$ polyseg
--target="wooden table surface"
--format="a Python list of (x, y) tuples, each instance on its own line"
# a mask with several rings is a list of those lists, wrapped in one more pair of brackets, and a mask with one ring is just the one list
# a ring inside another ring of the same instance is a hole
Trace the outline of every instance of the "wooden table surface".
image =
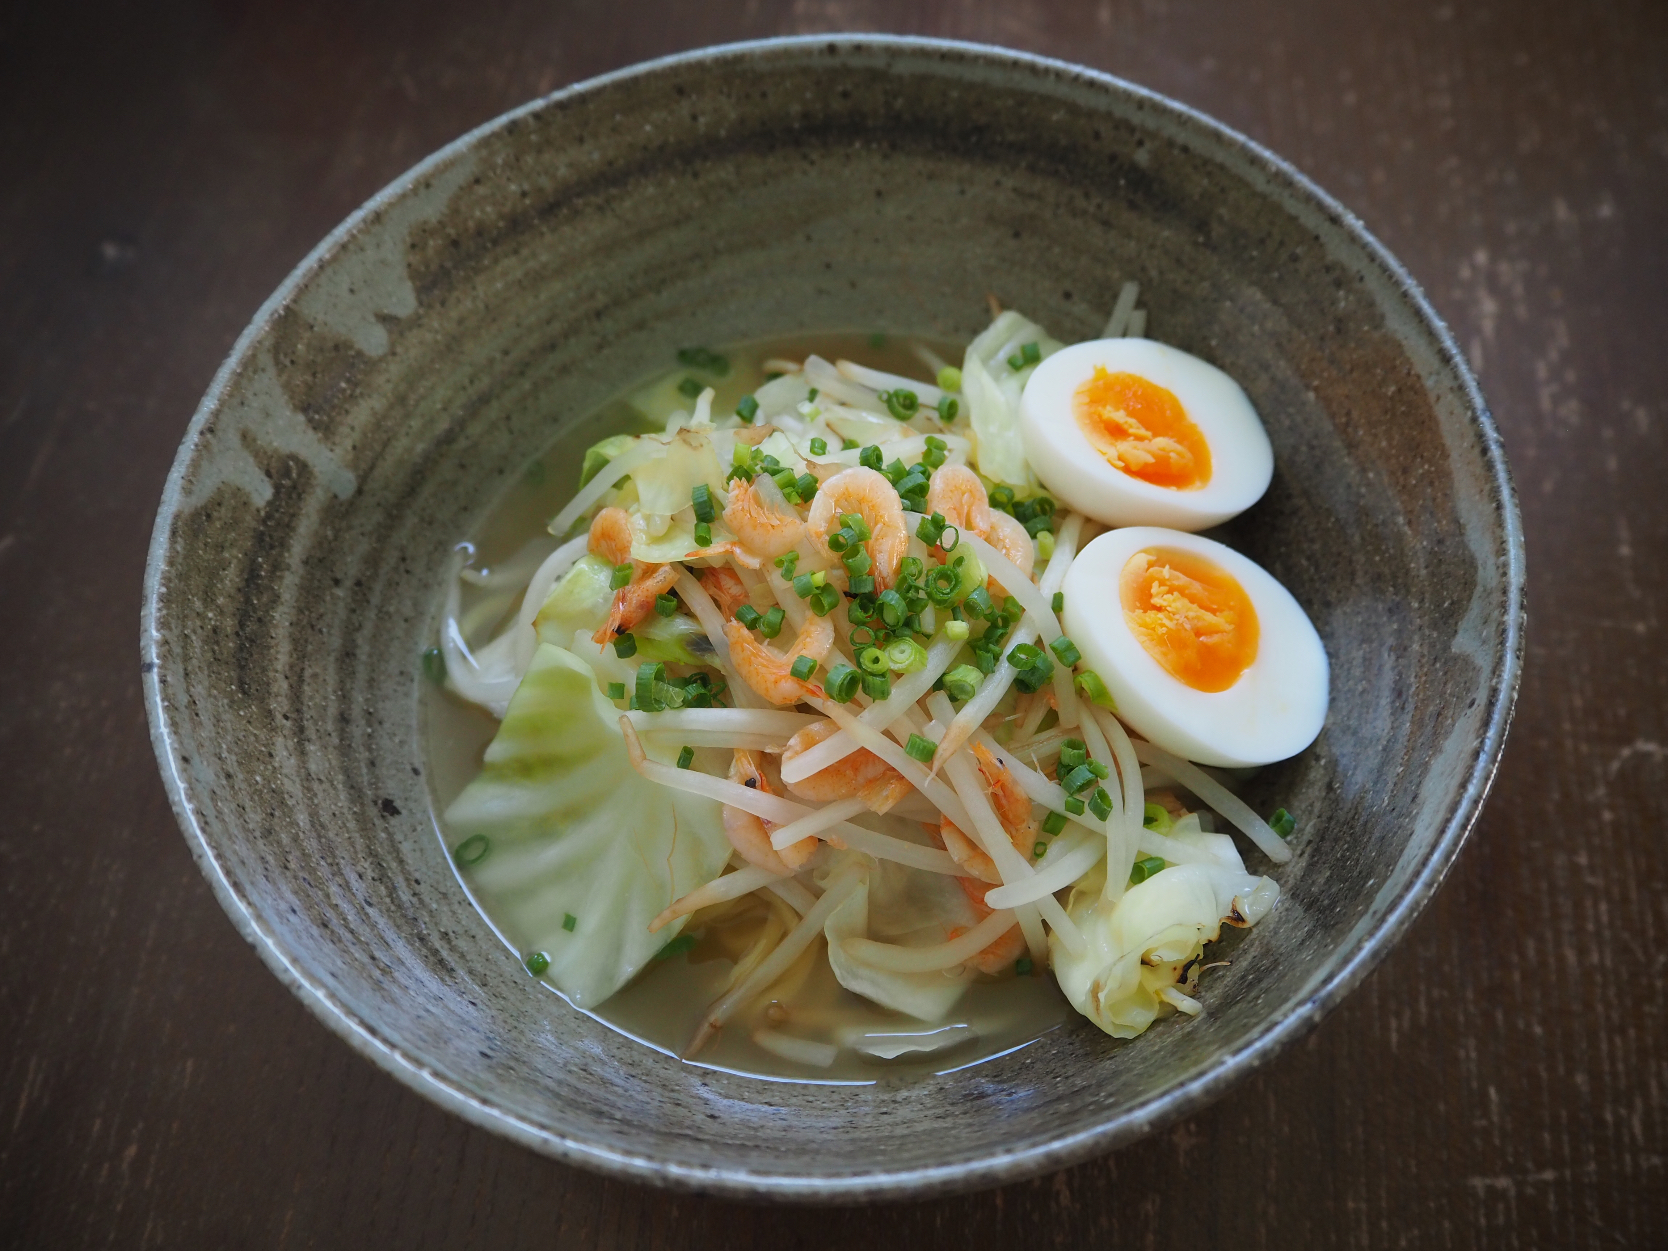
[[(1604, 3), (1107, 0), (764, 0), (719, 4), (204, 1), (166, 5), (7, 6), (0, 13), (0, 1021), (0, 1246), (474, 1247), (1189, 1246), (1643, 1247), (1668, 1243), (1668, 1028), (1662, 989), (1668, 947), (1664, 611), (1668, 604), (1668, 8), (1658, 0)], [(158, 783), (140, 697), (137, 644), (141, 576), (154, 510), (177, 443), (215, 368), (257, 306), (315, 241), (386, 181), (455, 135), (537, 94), (644, 58), (739, 37), (881, 28), (1006, 44), (1099, 66), (1206, 110), (1285, 155), (1356, 211), (1422, 282), (1473, 361), (1502, 429), (1522, 500), (1532, 578), (1528, 662), (1515, 724), (1489, 805), (1447, 886), (1382, 968), (1304, 1043), (1206, 1112), (1110, 1157), (1000, 1192), (865, 1210), (758, 1208), (643, 1190), (557, 1165), (452, 1118), (375, 1069), (317, 1023), (239, 940), (189, 856)]]

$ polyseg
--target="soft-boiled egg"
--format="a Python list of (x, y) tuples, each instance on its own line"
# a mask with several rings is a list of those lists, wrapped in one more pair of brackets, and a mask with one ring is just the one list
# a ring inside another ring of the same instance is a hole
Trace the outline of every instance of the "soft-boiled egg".
[(1183, 351), (1147, 339), (1119, 338), (1079, 343), (1055, 353), (1037, 366), (1022, 395), (1021, 426), (1026, 457), (1047, 489), (1071, 507), (1110, 525), (1161, 525), (1190, 532), (1217, 525), (1254, 504), (1269, 486), (1273, 466), (1272, 448), (1256, 412), (1240, 386), (1223, 371)]
[(1293, 596), (1261, 566), (1220, 543), (1189, 533), (1157, 527), (1127, 527), (1097, 536), (1076, 558), (1064, 578), (1064, 626), (1088, 666), (1098, 673), (1127, 723), (1151, 742), (1188, 760), (1227, 768), (1260, 765), (1290, 757), (1310, 745), (1322, 728), (1328, 705), (1329, 662), (1317, 632)]

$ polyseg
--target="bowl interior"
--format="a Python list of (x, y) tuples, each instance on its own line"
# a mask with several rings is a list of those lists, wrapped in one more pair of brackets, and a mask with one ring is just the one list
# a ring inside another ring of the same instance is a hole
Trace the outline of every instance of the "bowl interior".
[[(779, 42), (680, 58), (552, 97), (465, 138), (394, 185), (322, 245), (262, 311), (217, 379), (184, 444), (159, 519), (147, 593), (146, 658), (157, 749), (184, 826), (230, 913), (271, 964), (333, 1028), (425, 1094), (544, 1151), (628, 1175), (739, 1193), (845, 1197), (993, 1183), (1118, 1144), (1212, 1096), (1311, 1022), (1373, 962), (1442, 875), (1486, 790), (1515, 683), (1522, 559), (1504, 463), (1469, 378), (1419, 296), (1354, 222), (1267, 155), (1186, 111), (1097, 75), (984, 48), (866, 39)], [(577, 1014), (522, 973), (459, 888), (432, 824), (418, 714), (419, 654), (431, 639), (448, 551), (533, 453), (679, 347), (806, 330), (873, 330), (968, 339), (984, 325), (988, 292), (1071, 340), (1097, 334), (1124, 279), (1140, 280), (1152, 335), (1220, 365), (1243, 384), (1265, 421), (1278, 457), (1273, 487), (1224, 536), (1283, 580), (1315, 620), (1333, 663), (1332, 715), (1313, 749), (1260, 775), (1247, 796), (1263, 811), (1283, 803), (1305, 822), (1279, 907), (1205, 984), (1206, 1015), (1118, 1045), (1081, 1021), (1021, 1051), (939, 1080), (834, 1088), (770, 1083), (679, 1065)]]

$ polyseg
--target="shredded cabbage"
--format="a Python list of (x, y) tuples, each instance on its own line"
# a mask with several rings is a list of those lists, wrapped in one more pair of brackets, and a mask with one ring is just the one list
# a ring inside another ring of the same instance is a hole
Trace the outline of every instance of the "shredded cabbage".
[(841, 986), (880, 1005), (929, 1022), (941, 1021), (960, 999), (973, 975), (967, 971), (953, 977), (942, 972), (900, 973), (873, 969), (846, 956), (842, 944), (846, 939), (867, 937), (905, 946), (929, 946), (944, 942), (949, 926), (971, 927), (975, 922), (970, 905), (953, 878), (911, 869), (888, 861), (870, 862), (862, 885), (830, 915), (825, 926), (830, 966)]
[(967, 400), (977, 441), (976, 465), (985, 477), (1027, 492), (1041, 488), (1025, 457), (1020, 430), (1020, 397), (1035, 365), (1014, 370), (1007, 359), (1028, 343), (1037, 343), (1042, 360), (1064, 347), (1041, 327), (1016, 312), (1007, 309), (968, 346), (962, 372), (963, 396)]

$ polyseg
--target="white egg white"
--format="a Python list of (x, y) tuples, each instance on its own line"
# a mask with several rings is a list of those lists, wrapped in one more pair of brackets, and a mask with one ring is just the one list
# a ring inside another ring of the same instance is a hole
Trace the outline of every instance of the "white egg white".
[[(1048, 490), (1071, 507), (1109, 525), (1160, 525), (1193, 532), (1215, 526), (1251, 506), (1266, 492), (1273, 470), (1272, 449), (1257, 413), (1239, 385), (1225, 372), (1183, 351), (1147, 339), (1121, 338), (1081, 342), (1055, 353), (1037, 366), (1021, 397), (1021, 430), (1027, 459)], [(1137, 375), (1173, 393), (1210, 448), (1212, 474), (1207, 484), (1196, 489), (1179, 489), (1147, 483), (1112, 466), (1089, 441), (1075, 418), (1075, 394), (1098, 367)]]
[[(1264, 765), (1297, 754), (1314, 740), (1324, 723), (1329, 699), (1329, 663), (1321, 640), (1301, 606), (1274, 577), (1248, 558), (1219, 543), (1197, 535), (1156, 527), (1130, 527), (1106, 532), (1087, 545), (1067, 571), (1063, 585), (1065, 630), (1115, 699), (1120, 717), (1152, 743), (1188, 760), (1222, 768)], [(1258, 617), (1259, 643), (1256, 659), (1230, 688), (1216, 693), (1197, 691), (1176, 678), (1147, 652), (1126, 621), (1119, 590), (1121, 572), (1132, 555), (1149, 548), (1177, 549), (1209, 559), (1237, 580), (1248, 596)]]

